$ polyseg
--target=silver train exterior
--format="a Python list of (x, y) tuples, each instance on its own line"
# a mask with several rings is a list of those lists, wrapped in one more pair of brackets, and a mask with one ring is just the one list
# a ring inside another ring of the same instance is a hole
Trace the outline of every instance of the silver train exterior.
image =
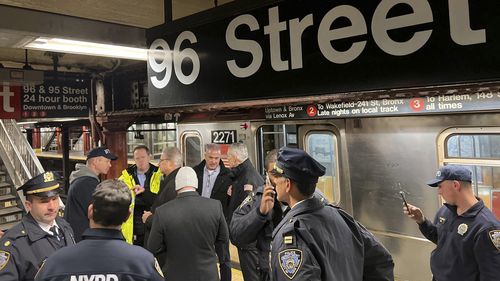
[[(266, 135), (272, 135), (275, 147), (290, 141), (306, 151), (312, 149), (306, 143), (311, 133), (331, 134), (335, 137), (334, 148), (336, 156), (334, 172), (338, 188), (335, 192), (333, 201), (350, 212), (377, 236), (392, 254), (395, 260), (395, 273), (397, 280), (425, 281), (431, 279), (429, 260), (434, 245), (421, 235), (416, 224), (402, 213), (402, 203), (398, 191), (404, 191), (409, 202), (422, 208), (426, 216), (432, 219), (435, 213), (442, 203), (435, 189), (430, 188), (424, 183), (434, 177), (436, 170), (440, 165), (451, 162), (446, 160), (446, 154), (443, 150), (446, 143), (454, 134), (468, 135), (477, 133), (500, 134), (500, 113), (481, 113), (463, 114), (353, 118), (321, 120), (265, 121), (238, 120), (233, 122), (208, 122), (178, 123), (178, 143), (183, 153), (187, 155), (186, 164), (194, 164), (202, 158), (203, 144), (213, 141), (213, 131), (236, 131), (238, 140), (248, 145), (251, 162), (262, 172), (263, 161), (262, 152)], [(269, 127), (275, 128), (278, 134), (263, 131)], [(500, 162), (494, 161), (488, 164), (479, 164), (495, 167)], [(463, 164), (460, 159), (454, 159), (459, 164)], [(307, 151), (314, 154), (319, 151)]]

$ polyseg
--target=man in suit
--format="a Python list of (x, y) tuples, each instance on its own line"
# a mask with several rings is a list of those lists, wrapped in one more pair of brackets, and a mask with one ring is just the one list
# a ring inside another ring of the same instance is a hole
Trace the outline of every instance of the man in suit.
[(229, 198), (227, 192), (232, 183), (230, 176), (230, 170), (224, 166), (224, 164), (221, 159), (221, 149), (219, 144), (207, 144), (205, 147), (204, 160), (199, 164), (193, 168), (197, 174), (198, 182), (198, 193), (203, 197), (215, 199), (220, 201), (226, 218), (228, 214), (227, 211), (229, 202)]
[(198, 183), (195, 171), (189, 167), (182, 167), (178, 172), (175, 180), (177, 194), (177, 198), (157, 208), (153, 216), (153, 222), (151, 231), (146, 248), (156, 255), (166, 253), (166, 261), (161, 265), (167, 281), (193, 281), (200, 280), (211, 281), (220, 280), (217, 270), (217, 259), (215, 249), (215, 243), (228, 243), (229, 237), (228, 230), (220, 202), (200, 196), (196, 190)]
[[(215, 199), (221, 202), (224, 214), (227, 220), (228, 193), (227, 193), (228, 189), (232, 183), (230, 176), (230, 170), (225, 167), (221, 159), (221, 147), (217, 144), (207, 144), (205, 147), (204, 160), (198, 165), (193, 168), (197, 174), (198, 182), (198, 193), (203, 197)], [(222, 281), (231, 280), (231, 263), (229, 249), (229, 244), (216, 244), (216, 252), (219, 259), (221, 278)]]

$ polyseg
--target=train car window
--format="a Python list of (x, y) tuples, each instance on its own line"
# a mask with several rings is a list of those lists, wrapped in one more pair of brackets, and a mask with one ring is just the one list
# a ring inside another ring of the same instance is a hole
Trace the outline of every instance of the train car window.
[(325, 175), (318, 180), (317, 189), (321, 190), (327, 199), (334, 204), (338, 204), (340, 200), (340, 195), (338, 171), (338, 164), (337, 141), (336, 137), (332, 132), (326, 131), (311, 131), (306, 136), (305, 150), (315, 159), (323, 165), (326, 169)]
[(196, 133), (186, 133), (182, 136), (183, 144), (182, 149), (182, 153), (184, 157), (184, 164), (187, 166), (193, 167), (199, 164), (202, 160), (202, 150), (201, 143), (202, 143), (200, 135)]
[(128, 158), (133, 158), (133, 148), (141, 144), (149, 147), (154, 159), (159, 159), (164, 148), (167, 147), (176, 147), (176, 129), (174, 123), (161, 123), (159, 124), (134, 124), (128, 128), (127, 136)]
[(473, 173), (473, 187), (476, 195), (484, 201), (485, 206), (491, 209), (497, 219), (500, 219), (500, 128), (482, 128), (480, 134), (477, 128), (454, 128), (443, 132), (439, 139), (439, 152), (441, 164), (446, 165), (450, 164), (467, 166)]
[(500, 159), (500, 135), (484, 134), (486, 135), (452, 135), (448, 138), (447, 145), (447, 157), (454, 158), (467, 158)]

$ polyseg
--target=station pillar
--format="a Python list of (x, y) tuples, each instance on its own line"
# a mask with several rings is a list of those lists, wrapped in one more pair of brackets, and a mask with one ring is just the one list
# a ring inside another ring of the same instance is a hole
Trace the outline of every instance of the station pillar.
[(103, 145), (106, 145), (111, 152), (119, 158), (116, 160), (112, 161), (110, 170), (106, 176), (106, 179), (111, 179), (118, 178), (121, 174), (121, 170), (128, 168), (128, 163), (127, 134), (127, 130), (131, 123), (133, 122), (125, 119), (116, 117), (112, 118), (107, 116), (105, 117), (98, 117), (97, 120), (101, 125), (103, 129), (103, 137), (104, 135)]

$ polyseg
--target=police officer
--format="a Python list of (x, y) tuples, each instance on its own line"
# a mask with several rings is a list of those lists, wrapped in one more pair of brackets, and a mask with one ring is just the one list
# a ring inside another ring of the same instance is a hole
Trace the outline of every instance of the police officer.
[(0, 280), (5, 281), (16, 280), (33, 280), (34, 277), (42, 261), (59, 249), (65, 246), (74, 244), (73, 232), (68, 223), (58, 216), (59, 206), (59, 187), (58, 178), (56, 174), (52, 172), (45, 172), (29, 180), (20, 188), (26, 198), (25, 207), (28, 212), (19, 223), (7, 231), (0, 241)]
[(99, 184), (92, 196), (92, 202), (88, 208), (88, 215), (90, 222), (90, 228), (83, 232), (83, 240), (73, 247), (62, 249), (47, 259), (41, 267), (34, 280), (104, 280), (108, 281), (129, 280), (150, 280), (157, 281), (164, 280), (163, 275), (153, 255), (141, 247), (128, 244), (125, 240), (120, 230), (122, 224), (130, 214), (131, 194), (126, 184), (119, 180), (106, 180)]
[[(234, 242), (243, 244), (257, 241), (257, 248), (259, 251), (260, 278), (261, 281), (269, 280), (269, 260), (270, 244), (272, 240), (272, 236), (273, 226), (278, 225), (282, 218), (283, 213), (290, 209), (271, 197), (275, 196), (274, 187), (274, 177), (272, 171), (277, 160), (277, 150), (272, 150), (267, 155), (265, 161), (265, 165), (269, 178), (265, 187), (259, 187), (253, 195), (245, 200), (244, 204), (234, 212), (230, 227), (230, 233)], [(392, 257), (385, 247), (365, 227), (355, 220), (345, 211), (338, 209), (339, 212), (357, 238), (363, 242), (365, 257), (364, 255), (363, 281), (390, 281), (395, 279), (393, 274), (394, 264)], [(329, 204), (325, 197), (320, 191), (316, 189), (313, 196), (317, 198), (324, 204)], [(264, 201), (261, 201), (264, 193), (268, 195), (264, 197)]]
[(408, 203), (408, 208), (403, 207), (404, 213), (417, 222), (420, 230), (425, 237), (437, 245), (431, 256), (431, 269), (433, 276), (433, 280), (442, 281), (460, 280), (465, 281), (474, 281), (499, 280), (500, 276), (500, 223), (479, 198), (475, 197), (472, 188), (472, 174), (470, 170), (462, 166), (448, 165), (439, 169), (435, 178), (427, 183), (430, 187), (438, 187), (438, 193), (447, 202), (438, 210), (433, 223), (424, 217), (422, 210)]
[(270, 173), (274, 166), (277, 156), (277, 150), (272, 150), (267, 155), (265, 161), (265, 166), (269, 177), (266, 179), (266, 186), (260, 186), (246, 198), (240, 206), (234, 211), (230, 225), (230, 230), (231, 240), (238, 248), (248, 244), (255, 242), (259, 254), (258, 267), (259, 281), (266, 281), (270, 280), (269, 256), (273, 228), (281, 221), (283, 214), (282, 205), (278, 202), (271, 201), (272, 205), (266, 204), (261, 204), (261, 199), (264, 192), (272, 192), (274, 195), (274, 189), (272, 185), (273, 177)]
[[(271, 251), (272, 280), (348, 280), (353, 281), (362, 280), (364, 256), (363, 241), (356, 237), (336, 208), (324, 204), (318, 199), (313, 196), (318, 178), (325, 174), (325, 168), (305, 152), (298, 149), (283, 147), (278, 153), (277, 162), (273, 171), (275, 179), (277, 198), (280, 202), (285, 202), (291, 209), (274, 230)], [(272, 192), (265, 192), (261, 202), (273, 201), (273, 196)]]

